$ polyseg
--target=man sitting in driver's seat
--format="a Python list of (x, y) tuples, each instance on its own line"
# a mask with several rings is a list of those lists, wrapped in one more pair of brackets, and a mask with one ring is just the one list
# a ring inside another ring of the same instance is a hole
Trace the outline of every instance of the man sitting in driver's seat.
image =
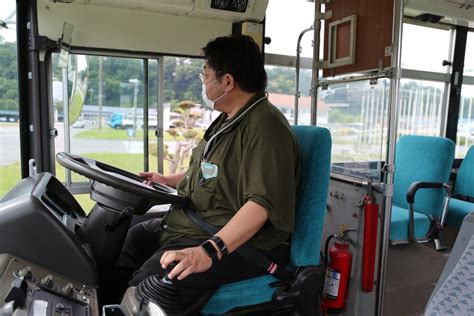
[(277, 263), (284, 266), (289, 261), (289, 238), (294, 228), (298, 171), (298, 160), (296, 139), (284, 115), (269, 102), (266, 92), (267, 78), (261, 52), (258, 45), (248, 36), (218, 37), (203, 48), (205, 62), (201, 76), (203, 100), (210, 106), (221, 113), (208, 129), (200, 143), (193, 151), (188, 170), (182, 173), (166, 175), (149, 172), (141, 173), (147, 183), (157, 182), (176, 188), (179, 194), (189, 198), (191, 206), (201, 218), (218, 229), (213, 237), (189, 217), (186, 207), (172, 206), (163, 219), (155, 219), (136, 225), (129, 230), (122, 252), (116, 266), (125, 275), (129, 286), (136, 286), (151, 276), (162, 277), (168, 269), (176, 300), (156, 298), (161, 307), (171, 314), (197, 314), (220, 285), (267, 274), (266, 270), (240, 256), (235, 250), (245, 243), (258, 249)]

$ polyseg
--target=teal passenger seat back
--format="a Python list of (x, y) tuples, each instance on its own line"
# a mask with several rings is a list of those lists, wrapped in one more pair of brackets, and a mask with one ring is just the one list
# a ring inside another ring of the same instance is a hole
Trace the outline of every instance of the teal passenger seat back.
[(461, 164), (456, 176), (452, 198), (450, 201), (447, 217), (447, 224), (451, 226), (459, 227), (466, 215), (474, 211), (474, 201), (473, 203), (474, 195), (474, 146), (471, 146)]
[[(291, 262), (293, 268), (318, 265), (322, 230), (325, 216), (329, 183), (331, 148), (331, 136), (327, 129), (314, 126), (292, 126), (296, 138), (299, 152), (300, 166), (300, 179), (298, 187), (298, 194), (295, 231), (291, 239)], [(213, 315), (225, 313), (236, 308), (271, 302), (273, 293), (278, 289), (269, 285), (278, 280), (269, 274), (259, 277), (222, 286), (203, 308), (202, 314)]]
[(300, 163), (300, 179), (298, 187), (298, 192), (295, 230), (292, 236), (291, 243), (291, 263), (295, 266), (306, 266), (319, 264), (320, 243), (325, 217), (329, 184), (331, 149), (332, 142), (330, 134), (328, 130), (323, 128), (306, 126), (294, 126), (293, 128), (298, 144)]
[(454, 189), (453, 196), (458, 194), (466, 196), (474, 197), (474, 144), (469, 149), (457, 173)]
[[(390, 235), (390, 241), (409, 241), (409, 205), (407, 199), (407, 194), (411, 185), (415, 182), (425, 182), (448, 183), (454, 157), (454, 153), (455, 145), (450, 139), (438, 137), (406, 135), (400, 138), (397, 143), (395, 159), (394, 191)], [(443, 208), (443, 202), (444, 196), (442, 188), (438, 189), (421, 189), (417, 191), (414, 206), (415, 238), (426, 238), (430, 230), (431, 222), (429, 215), (433, 215), (439, 219)]]

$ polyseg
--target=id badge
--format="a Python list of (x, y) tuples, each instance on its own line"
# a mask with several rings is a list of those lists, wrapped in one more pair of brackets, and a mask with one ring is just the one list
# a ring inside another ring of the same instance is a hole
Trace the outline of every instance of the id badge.
[(202, 178), (206, 180), (212, 178), (216, 177), (218, 173), (218, 166), (211, 163), (205, 162), (201, 162), (201, 170)]

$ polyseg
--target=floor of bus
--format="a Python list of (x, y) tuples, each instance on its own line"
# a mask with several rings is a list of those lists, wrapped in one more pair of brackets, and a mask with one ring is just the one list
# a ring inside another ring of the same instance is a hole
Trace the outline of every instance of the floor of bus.
[(384, 298), (384, 316), (407, 315), (423, 315), (427, 303), (443, 269), (453, 245), (458, 231), (447, 228), (445, 231), (444, 239), (449, 248), (447, 251), (439, 252), (435, 250), (433, 242), (418, 244), (413, 243), (405, 245), (389, 246), (386, 275), (386, 286)]

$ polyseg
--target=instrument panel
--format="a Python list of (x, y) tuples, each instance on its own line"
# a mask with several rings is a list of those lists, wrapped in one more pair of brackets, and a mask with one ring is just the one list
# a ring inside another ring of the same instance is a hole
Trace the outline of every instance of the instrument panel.
[(99, 315), (99, 309), (97, 298), (96, 288), (62, 276), (52, 271), (30, 262), (9, 254), (0, 254), (0, 315), (4, 316), (11, 315), (57, 316), (78, 315), (92, 316)]

